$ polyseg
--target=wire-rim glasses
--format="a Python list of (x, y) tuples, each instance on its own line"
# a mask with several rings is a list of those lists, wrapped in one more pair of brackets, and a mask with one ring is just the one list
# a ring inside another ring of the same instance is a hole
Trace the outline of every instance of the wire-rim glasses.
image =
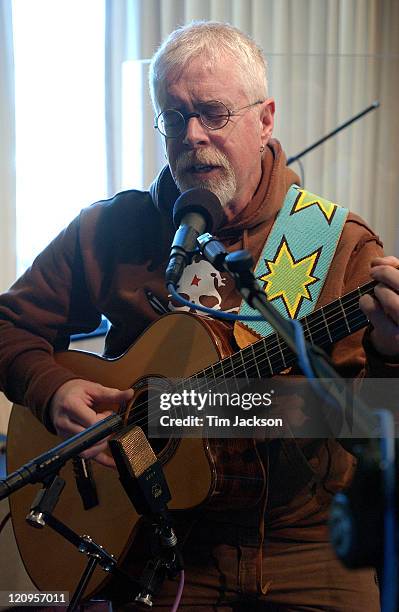
[(226, 126), (231, 117), (243, 110), (263, 103), (265, 100), (260, 100), (237, 109), (231, 110), (221, 101), (216, 100), (197, 105), (197, 112), (184, 113), (176, 109), (167, 109), (163, 111), (155, 118), (154, 127), (164, 136), (168, 138), (177, 138), (185, 132), (189, 118), (198, 118), (203, 126), (210, 130), (219, 130)]

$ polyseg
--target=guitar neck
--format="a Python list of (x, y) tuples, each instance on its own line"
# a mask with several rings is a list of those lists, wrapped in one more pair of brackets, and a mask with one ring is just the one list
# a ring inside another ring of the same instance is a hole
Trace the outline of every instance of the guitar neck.
[[(214, 365), (207, 368), (195, 376), (197, 380), (205, 376), (209, 379), (217, 381), (221, 379), (235, 377), (252, 379), (268, 377), (272, 376), (295, 364), (297, 358), (285, 342), (276, 332), (256, 342)], [(303, 327), (305, 339), (312, 344), (324, 348), (348, 336), (366, 326), (369, 321), (360, 309), (358, 303), (361, 296), (372, 293), (377, 281), (372, 281), (364, 285), (308, 315), (300, 320)]]

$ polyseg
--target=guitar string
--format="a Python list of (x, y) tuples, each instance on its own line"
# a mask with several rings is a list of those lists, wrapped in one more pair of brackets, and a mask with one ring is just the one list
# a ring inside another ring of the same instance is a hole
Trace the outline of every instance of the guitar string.
[[(305, 316), (300, 320), (305, 322), (306, 327), (304, 331), (305, 337), (311, 338), (313, 344), (322, 343), (326, 341), (331, 344), (329, 332), (329, 326), (336, 324), (337, 321), (342, 321), (342, 307), (339, 305), (333, 309), (325, 316), (317, 311), (313, 313), (316, 321), (316, 312), (320, 318), (320, 322), (310, 325)], [(284, 340), (274, 333), (268, 338), (259, 339), (254, 343), (245, 348), (218, 362), (220, 364), (232, 359), (241, 359), (237, 356), (245, 352), (259, 351), (263, 354), (267, 345), (267, 355), (263, 362), (268, 356), (271, 360), (276, 356), (281, 356), (283, 350), (287, 350), (288, 347)], [(365, 315), (358, 309), (358, 296), (357, 296), (343, 304), (346, 323), (342, 323), (342, 330), (348, 330), (348, 323), (347, 319), (354, 313), (359, 313), (358, 319), (352, 319), (352, 325), (358, 324), (365, 319)], [(246, 360), (246, 365), (250, 366), (258, 361), (254, 356)], [(314, 337), (321, 332), (323, 332), (323, 337), (318, 338), (316, 342)], [(225, 372), (230, 373), (235, 371), (234, 367), (231, 372), (228, 370)], [(284, 346), (280, 345), (284, 342)], [(242, 371), (246, 371), (244, 367)]]
[[(239, 359), (239, 354), (246, 352), (252, 352), (252, 348), (256, 351), (264, 353), (269, 340), (265, 338), (257, 340), (254, 344), (250, 345), (213, 365), (217, 367), (220, 363)], [(275, 333), (269, 338), (274, 341), (269, 343), (267, 354), (271, 360), (276, 356), (281, 356), (281, 349), (286, 350), (289, 348), (283, 340), (279, 340)], [(331, 344), (325, 323), (323, 322), (314, 326), (311, 330), (305, 329), (305, 336), (312, 338), (322, 331), (324, 334), (323, 338), (318, 338), (319, 342), (323, 343), (328, 340), (328, 344)], [(354, 313), (359, 313), (359, 316), (355, 319), (352, 318), (352, 326), (356, 325), (365, 320), (365, 315), (359, 311), (358, 307), (353, 308), (354, 302), (353, 300), (350, 308), (345, 309), (348, 316)], [(342, 315), (340, 307), (335, 314), (339, 315), (336, 318), (329, 316), (329, 321), (330, 325), (342, 320)], [(267, 356), (259, 362), (254, 356), (246, 360), (246, 365), (250, 366), (256, 362), (261, 363), (267, 361)], [(231, 373), (235, 371), (234, 367), (232, 370), (227, 369), (226, 373)], [(347, 330), (347, 325), (343, 323), (341, 328)], [(280, 346), (283, 341), (286, 347)], [(212, 368), (211, 365), (204, 369)], [(241, 371), (246, 371), (243, 367)], [(240, 363), (240, 367), (242, 363), (240, 359)]]
[[(278, 346), (278, 350), (274, 352), (272, 350), (268, 351), (266, 357), (260, 359), (256, 359), (256, 355), (246, 360), (245, 366), (240, 359), (240, 366), (233, 367), (224, 369), (223, 365), (219, 365), (223, 362), (226, 363), (233, 360), (240, 354), (248, 350), (252, 352), (250, 347), (254, 347), (255, 351), (260, 348), (263, 356), (264, 351), (264, 347), (259, 346), (265, 344), (266, 338), (258, 341), (254, 344), (247, 347), (216, 363), (209, 366), (202, 371), (213, 370), (219, 366), (221, 370), (221, 373), (216, 376), (213, 371), (213, 377), (215, 381), (223, 380), (227, 377), (225, 376), (234, 373), (245, 373), (252, 365), (256, 363), (261, 366), (269, 360), (273, 359), (277, 355), (281, 358), (281, 347), (278, 340), (275, 344), (268, 347), (272, 349)], [(134, 414), (138, 416), (138, 412), (141, 407), (146, 407), (148, 403), (144, 402), (135, 406)], [(364, 315), (360, 313), (358, 314), (361, 315), (352, 321), (353, 326), (361, 321), (364, 321)], [(185, 379), (186, 383), (198, 376), (199, 372)], [(282, 362), (280, 372), (284, 367), (284, 363)], [(121, 413), (121, 417), (128, 412), (128, 409), (125, 413)], [(328, 334), (326, 334), (324, 339), (328, 339)], [(354, 312), (358, 311), (358, 307), (352, 311), (354, 311)], [(305, 331), (305, 338), (308, 334)], [(346, 325), (343, 325), (343, 329), (345, 329)], [(315, 331), (313, 329), (313, 335), (315, 335)]]
[[(284, 351), (290, 350), (285, 341), (276, 336), (268, 345), (267, 338), (258, 340), (254, 344), (250, 345), (215, 364), (214, 367), (216, 367), (220, 364), (233, 360), (239, 360), (240, 364), (231, 369), (227, 368), (224, 372), (229, 374), (238, 371), (243, 372), (247, 369), (243, 365), (239, 355), (246, 352), (258, 351), (261, 355), (249, 357), (245, 362), (245, 366), (250, 366), (256, 363), (261, 364), (267, 361), (268, 356), (270, 360), (277, 356), (281, 358)], [(314, 340), (314, 336), (322, 330), (324, 333), (323, 337), (318, 337), (318, 342), (331, 344), (328, 333), (325, 333), (326, 328), (325, 325), (319, 325), (310, 332), (305, 330), (305, 337), (313, 338), (313, 344), (317, 344)], [(355, 319), (352, 318), (352, 326), (364, 322), (365, 318), (362, 313)], [(358, 312), (358, 308), (346, 311), (348, 315)], [(342, 324), (342, 330), (347, 330), (346, 324)], [(267, 348), (267, 356), (263, 358), (266, 350)], [(259, 360), (255, 357), (263, 357)], [(284, 368), (284, 362), (281, 367)], [(207, 366), (211, 369), (213, 366)]]
[[(248, 369), (254, 364), (256, 363), (261, 366), (268, 361), (267, 357), (263, 357), (259, 359), (256, 359), (256, 355), (246, 360), (245, 367), (240, 359), (240, 365), (230, 368), (221, 366), (221, 375), (222, 376), (218, 375), (218, 379), (222, 378), (226, 375), (239, 372), (240, 373), (244, 373)], [(235, 359), (240, 353), (252, 348), (250, 347), (253, 346), (256, 350), (260, 348), (262, 356), (264, 352), (264, 348), (259, 345), (264, 344), (264, 340), (259, 340), (259, 341), (237, 353), (235, 353), (219, 362), (216, 363), (209, 366), (202, 371), (203, 372), (207, 370), (213, 370), (218, 367), (221, 362), (226, 363)], [(273, 359), (273, 357), (277, 356), (281, 357), (280, 345), (279, 350), (275, 352), (272, 351), (268, 352), (269, 359)], [(363, 315), (360, 315), (357, 320), (353, 320), (352, 324), (359, 323), (364, 320)], [(186, 379), (186, 382), (188, 382), (196, 376), (198, 376), (199, 372)], [(281, 369), (284, 369), (284, 363), (281, 364)], [(141, 405), (137, 405), (136, 410), (141, 407)], [(325, 338), (326, 340), (329, 334), (325, 334)], [(144, 402), (142, 405), (145, 406)], [(305, 337), (307, 334), (305, 332)], [(342, 328), (345, 329), (345, 326)], [(276, 344), (273, 346), (277, 346)]]
[[(315, 323), (309, 323), (308, 317), (304, 317), (299, 321), (304, 323), (304, 331), (305, 337), (311, 338), (313, 344), (317, 344), (313, 337), (323, 331), (324, 337), (316, 340), (322, 343), (328, 339), (327, 343), (331, 344), (329, 333), (329, 327), (340, 321), (345, 321), (342, 325), (342, 329), (348, 330), (348, 319), (351, 314), (359, 312), (359, 316), (357, 320), (353, 320), (352, 324), (358, 324), (361, 320), (366, 318), (358, 307), (359, 293), (358, 295), (359, 288), (341, 299), (339, 304), (335, 306), (336, 302), (327, 305), (311, 314), (310, 318), (314, 317), (315, 322), (317, 316), (321, 317), (320, 321)], [(248, 350), (252, 351), (252, 346), (254, 350), (259, 349), (261, 344), (265, 345), (261, 349), (262, 354), (266, 348), (265, 344), (268, 344), (268, 348), (267, 355), (271, 358), (281, 354), (283, 348), (280, 343), (285, 344), (284, 351), (288, 348), (284, 340), (274, 333), (267, 338), (260, 339), (222, 361), (226, 361)], [(330, 312), (325, 312), (327, 308), (334, 304), (334, 308), (330, 308)], [(357, 292), (357, 295), (352, 297), (348, 300), (346, 298)], [(375, 286), (375, 280), (368, 284)], [(252, 362), (255, 363), (256, 359), (252, 357)], [(251, 358), (246, 362), (251, 364)], [(344, 311), (344, 317), (341, 315)], [(326, 335), (326, 329), (328, 330)]]
[[(128, 416), (126, 424), (129, 425), (137, 425), (148, 426), (152, 423), (158, 422), (159, 417), (155, 416), (151, 419), (148, 413), (148, 402), (144, 402), (137, 405), (134, 409), (132, 413)], [(207, 390), (208, 392), (210, 386), (215, 388), (221, 383), (226, 383), (226, 377), (223, 373), (217, 376), (214, 376), (214, 379), (210, 385), (202, 380), (200, 385), (197, 384), (198, 393), (202, 390)], [(171, 413), (176, 417), (177, 415), (184, 416), (180, 409), (180, 413), (174, 406)], [(127, 413), (130, 411), (126, 410), (122, 415)], [(153, 401), (157, 400), (154, 396)]]
[[(151, 421), (147, 417), (147, 412), (148, 402), (143, 402), (136, 405), (131, 415), (133, 419), (131, 422), (128, 416), (127, 423), (136, 425), (148, 423)], [(236, 368), (232, 367), (230, 371), (221, 369), (221, 373), (213, 377), (213, 383), (224, 382), (229, 374), (240, 372), (240, 368), (236, 366)], [(268, 361), (267, 357), (259, 360), (253, 358), (252, 361), (261, 365)], [(226, 358), (222, 361), (228, 362), (239, 353), (236, 353)], [(198, 373), (185, 379), (186, 383), (198, 376)], [(218, 366), (221, 362), (207, 367), (205, 370), (209, 369), (213, 369)], [(127, 409), (123, 412), (121, 412), (120, 416), (124, 416), (130, 412), (130, 409)], [(246, 367), (242, 366), (242, 372), (246, 372)], [(357, 319), (359, 320), (363, 320), (363, 315)], [(282, 364), (280, 368), (284, 369), (284, 364)], [(205, 384), (202, 378), (202, 386)], [(145, 415), (141, 419), (141, 414)], [(197, 386), (199, 383), (198, 378), (197, 380)], [(140, 409), (144, 407), (144, 411)], [(156, 417), (153, 421), (157, 421)], [(278, 354), (277, 351), (274, 355)], [(200, 389), (203, 387), (197, 387)], [(262, 340), (259, 341), (261, 344)], [(293, 352), (291, 356), (293, 356)], [(159, 394), (158, 398), (160, 398)]]
[[(351, 301), (355, 301), (357, 306), (359, 296), (358, 294), (355, 299), (356, 300), (347, 300), (348, 303), (344, 305), (347, 309), (347, 313), (343, 308), (342, 303), (338, 305), (336, 309), (330, 309), (330, 313), (326, 317), (322, 308), (321, 311), (321, 315), (324, 320), (322, 325), (314, 326), (312, 331), (314, 336), (319, 332), (320, 327), (325, 331), (327, 326), (328, 333), (324, 334), (326, 338), (331, 339), (331, 337), (328, 329), (328, 325), (334, 323), (337, 319), (333, 320), (336, 313), (340, 315), (337, 320), (342, 319), (341, 311), (343, 310), (345, 319), (348, 316), (354, 312), (358, 311), (357, 317), (352, 320), (352, 326), (357, 325), (361, 320), (364, 324), (364, 317), (363, 313), (359, 312), (358, 307), (354, 309), (352, 308), (353, 304)], [(132, 423), (136, 425), (143, 423), (149, 425), (151, 421), (147, 412), (147, 403), (143, 403), (136, 406), (132, 414)], [(253, 348), (254, 352), (254, 356), (253, 361), (257, 361), (256, 360), (255, 350), (260, 347), (263, 353), (263, 348), (266, 350), (266, 345), (265, 338), (256, 342)], [(238, 352), (221, 361), (231, 361), (233, 367), (231, 371), (237, 373), (237, 367), (234, 367), (233, 359), (239, 354), (242, 355), (243, 350)], [(215, 383), (219, 380), (224, 380), (228, 372), (223, 370), (223, 364), (221, 367), (221, 374), (217, 378), (214, 375)], [(278, 335), (274, 334), (276, 341), (272, 346), (276, 347), (278, 345), (279, 350), (278, 352), (282, 353), (282, 348), (279, 340)], [(260, 362), (268, 360), (271, 367), (270, 360), (272, 356), (269, 352), (269, 360), (266, 355)], [(313, 345), (313, 339), (311, 333), (304, 331), (305, 337), (310, 336)], [(247, 477), (246, 480), (259, 480), (258, 478), (254, 477)], [(242, 371), (246, 373), (246, 365), (242, 364)], [(139, 419), (141, 412), (146, 415)], [(224, 479), (229, 480), (230, 478), (227, 474)], [(142, 412), (140, 409), (141, 407), (146, 407)], [(130, 419), (128, 415), (127, 422), (129, 424)], [(128, 413), (128, 409), (121, 415)], [(309, 331), (309, 324), (306, 320), (306, 322)], [(349, 304), (352, 311), (351, 313), (349, 309)], [(237, 478), (237, 474), (234, 477), (235, 481)], [(358, 288), (358, 293), (359, 295), (360, 291)], [(210, 366), (212, 370), (213, 370), (213, 366)], [(261, 348), (261, 344), (264, 346)], [(193, 376), (189, 377), (193, 379)], [(343, 297), (342, 301), (345, 299)], [(176, 413), (176, 409), (174, 412)], [(154, 421), (157, 419), (153, 419)], [(345, 329), (345, 323), (344, 326)], [(198, 378), (197, 381), (198, 384)]]

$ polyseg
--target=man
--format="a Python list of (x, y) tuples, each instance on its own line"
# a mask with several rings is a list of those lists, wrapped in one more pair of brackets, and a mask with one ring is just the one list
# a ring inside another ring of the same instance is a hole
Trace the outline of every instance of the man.
[[(248, 37), (229, 25), (201, 22), (178, 29), (168, 37), (151, 62), (151, 90), (157, 117), (156, 125), (164, 137), (169, 169), (165, 169), (151, 187), (150, 193), (126, 192), (86, 209), (50, 245), (0, 302), (0, 384), (11, 400), (28, 405), (49, 428), (67, 438), (107, 415), (106, 404), (127, 402), (132, 396), (132, 390), (117, 390), (77, 378), (75, 374), (55, 363), (52, 351), (66, 349), (70, 334), (95, 329), (103, 312), (113, 325), (106, 339), (105, 356), (118, 356), (159, 316), (151, 295), (164, 305), (169, 304), (163, 278), (172, 236), (171, 209), (179, 191), (202, 185), (220, 198), (228, 221), (217, 234), (230, 250), (247, 247), (257, 261), (290, 186), (299, 180), (287, 167), (279, 142), (272, 140), (274, 101), (268, 97), (265, 60), (259, 48)], [(262, 447), (263, 459), (269, 466), (269, 495), (263, 506), (244, 511), (232, 507), (222, 512), (204, 508), (200, 522), (192, 528), (183, 552), (186, 563), (186, 586), (182, 602), (183, 609), (210, 610), (251, 609), (370, 611), (378, 610), (378, 594), (372, 571), (350, 572), (339, 565), (328, 543), (326, 520), (331, 494), (351, 480), (353, 459), (337, 442), (314, 440), (304, 445), (280, 446), (277, 441)], [(330, 353), (337, 368), (345, 375), (396, 375), (395, 364), (399, 349), (399, 259), (383, 257), (379, 240), (360, 218), (349, 215), (318, 302), (321, 306), (372, 277), (379, 282), (374, 297), (363, 297), (360, 305), (374, 326), (366, 339), (367, 362), (361, 344), (360, 332), (336, 344)], [(218, 284), (223, 310), (236, 309), (241, 302), (229, 278)], [(102, 442), (85, 454), (106, 466), (114, 465)], [(172, 603), (177, 584), (166, 582), (157, 603), (167, 607)], [(261, 552), (264, 524), (266, 529), (265, 545)]]

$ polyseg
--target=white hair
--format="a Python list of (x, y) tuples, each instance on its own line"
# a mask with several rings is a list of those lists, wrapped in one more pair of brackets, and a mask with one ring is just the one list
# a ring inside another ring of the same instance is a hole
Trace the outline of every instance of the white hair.
[(152, 102), (156, 111), (160, 111), (160, 101), (167, 78), (173, 71), (173, 78), (179, 75), (191, 61), (200, 57), (203, 64), (211, 66), (219, 61), (221, 57), (230, 57), (235, 61), (242, 76), (243, 88), (249, 99), (267, 99), (267, 64), (262, 50), (252, 39), (237, 28), (229, 24), (211, 21), (194, 21), (173, 31), (158, 49), (151, 60), (149, 76), (149, 82)]

